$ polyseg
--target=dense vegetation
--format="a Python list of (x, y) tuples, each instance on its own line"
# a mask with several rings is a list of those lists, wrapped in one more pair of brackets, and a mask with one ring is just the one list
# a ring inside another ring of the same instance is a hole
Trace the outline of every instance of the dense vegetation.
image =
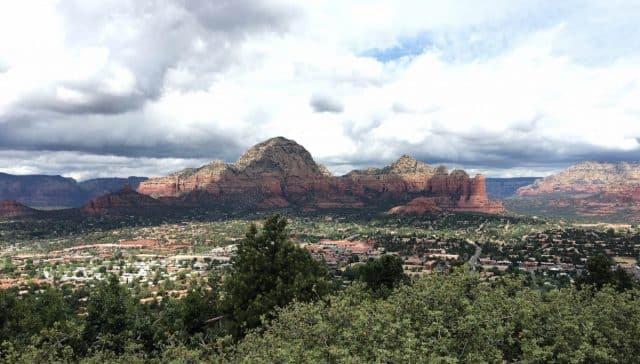
[(493, 282), (482, 282), (477, 275), (459, 272), (450, 275), (434, 274), (397, 289), (388, 298), (374, 298), (359, 286), (351, 287), (326, 301), (309, 304), (297, 303), (279, 312), (278, 319), (269, 324), (263, 332), (253, 332), (239, 344), (235, 357), (249, 362), (467, 362), (534, 362), (625, 363), (636, 362), (640, 349), (640, 311), (638, 290), (618, 293), (608, 287), (600, 291), (590, 290), (562, 289), (545, 293), (524, 287), (520, 281), (510, 278)]
[(460, 267), (451, 272), (435, 273), (411, 281), (402, 273), (401, 260), (391, 256), (368, 262), (345, 273), (353, 284), (343, 287), (330, 279), (325, 267), (311, 258), (309, 254), (288, 241), (285, 218), (273, 216), (266, 220), (260, 231), (254, 226), (250, 227), (234, 261), (233, 268), (222, 276), (211, 275), (205, 283), (194, 282), (184, 298), (169, 298), (142, 304), (131, 289), (112, 278), (75, 290), (62, 287), (33, 286), (26, 292), (0, 289), (0, 361), (15, 363), (52, 362), (255, 362), (517, 362), (540, 363), (547, 362), (618, 363), (635, 362), (640, 352), (640, 292), (622, 271), (610, 271), (610, 261), (596, 256), (587, 263), (587, 272), (576, 285), (560, 289), (542, 290), (530, 287), (525, 279), (513, 274), (488, 278)]

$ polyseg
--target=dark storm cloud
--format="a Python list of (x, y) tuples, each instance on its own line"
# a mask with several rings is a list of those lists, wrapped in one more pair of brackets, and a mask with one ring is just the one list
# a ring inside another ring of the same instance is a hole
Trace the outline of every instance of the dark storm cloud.
[(171, 134), (167, 129), (158, 127), (152, 122), (144, 120), (138, 113), (123, 115), (118, 119), (101, 117), (88, 119), (83, 117), (55, 119), (55, 115), (49, 115), (44, 119), (38, 119), (33, 115), (25, 115), (11, 119), (0, 119), (0, 150), (43, 151), (72, 151), (103, 155), (160, 158), (164, 157), (217, 159), (232, 160), (240, 154), (243, 149), (235, 139), (225, 135), (222, 131), (210, 130), (202, 130), (197, 133), (183, 134)]
[(222, 30), (226, 32), (245, 33), (251, 31), (269, 29), (267, 30), (282, 31), (286, 29), (286, 27), (282, 20), (291, 18), (297, 14), (296, 9), (289, 7), (276, 6), (262, 2), (250, 0), (220, 0), (216, 1), (185, 1), (181, 3), (189, 12), (194, 14), (201, 24), (205, 27), (212, 30)]
[(346, 164), (355, 168), (382, 167), (404, 154), (408, 154), (431, 165), (441, 164), (494, 171), (516, 168), (538, 170), (560, 169), (587, 160), (602, 162), (615, 162), (619, 161), (640, 162), (640, 137), (636, 148), (629, 150), (622, 150), (612, 147), (608, 148), (574, 140), (545, 138), (536, 129), (542, 115), (537, 115), (530, 120), (514, 123), (507, 131), (491, 132), (484, 130), (478, 130), (462, 132), (453, 132), (437, 125), (432, 130), (432, 134), (417, 143), (408, 143), (391, 137), (382, 139), (371, 134), (373, 130), (381, 125), (380, 119), (375, 119), (365, 127), (357, 128), (350, 124), (345, 124), (345, 132), (355, 141), (357, 153), (338, 159), (322, 160), (327, 166), (340, 168)]
[[(118, 114), (138, 109), (148, 100), (156, 99), (157, 93), (141, 94), (112, 95), (105, 92), (87, 91), (92, 88), (90, 84), (85, 84), (80, 88), (73, 89), (77, 92), (86, 100), (82, 102), (67, 102), (55, 99), (51, 95), (41, 91), (20, 102), (18, 105), (21, 109), (32, 110), (50, 111), (62, 114), (101, 114), (105, 115)], [(94, 84), (93, 88), (96, 88)]]
[(79, 180), (100, 177), (159, 176), (168, 174), (185, 168), (203, 166), (209, 160), (205, 159), (152, 158), (121, 157), (97, 155), (75, 152), (50, 152), (43, 153), (39, 151), (0, 151), (0, 172), (6, 172), (12, 174), (38, 174), (71, 176)]
[[(433, 160), (444, 163), (453, 163), (471, 166), (483, 166), (489, 168), (537, 167), (555, 165), (566, 165), (580, 162), (585, 160), (606, 161), (640, 161), (640, 148), (625, 151), (588, 144), (584, 142), (559, 139), (542, 138), (538, 135), (534, 134), (514, 132), (517, 128), (505, 133), (492, 133), (464, 134), (441, 133), (433, 135), (420, 144), (410, 146), (410, 150), (418, 157), (424, 160)], [(442, 143), (443, 141), (454, 148), (444, 150), (432, 150), (427, 146)]]
[(340, 101), (333, 98), (327, 95), (317, 94), (312, 94), (310, 101), (310, 105), (315, 112), (324, 113), (322, 112), (335, 113), (342, 113), (344, 109), (343, 105)]
[[(94, 67), (93, 72), (69, 70), (73, 79), (43, 80), (41, 86), (12, 103), (0, 117), (0, 150), (41, 151), (71, 151), (103, 155), (160, 158), (166, 157), (220, 159), (231, 160), (239, 155), (242, 150), (236, 138), (214, 127), (177, 132), (171, 123), (149, 117), (142, 110), (147, 103), (161, 97), (167, 88), (188, 90), (208, 88), (218, 74), (225, 71), (236, 61), (237, 53), (244, 41), (254, 33), (286, 32), (296, 13), (296, 9), (279, 6), (267, 1), (188, 0), (140, 2), (136, 0), (112, 2), (61, 1), (57, 8), (64, 21), (66, 43), (71, 59), (80, 66)], [(176, 72), (192, 76), (187, 82), (181, 83), (170, 76)]]

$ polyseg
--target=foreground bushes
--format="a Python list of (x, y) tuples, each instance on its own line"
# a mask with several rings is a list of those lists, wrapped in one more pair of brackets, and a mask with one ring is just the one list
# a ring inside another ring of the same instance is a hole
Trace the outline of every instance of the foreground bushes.
[[(211, 337), (207, 340), (185, 340), (188, 330), (180, 330), (182, 337), (170, 337), (151, 352), (144, 337), (126, 335), (119, 350), (114, 351), (107, 345), (82, 352), (76, 350), (89, 328), (86, 323), (67, 320), (53, 325), (34, 335), (18, 348), (8, 341), (1, 347), (4, 362), (18, 363), (63, 361), (139, 363), (242, 362), (258, 363), (275, 362), (427, 362), (450, 363), (456, 362), (597, 363), (636, 363), (640, 350), (640, 291), (632, 290), (620, 293), (609, 287), (599, 290), (566, 288), (545, 293), (525, 287), (518, 278), (510, 277), (490, 282), (482, 282), (477, 274), (459, 272), (448, 274), (434, 274), (399, 287), (382, 299), (363, 284), (357, 284), (323, 300), (310, 303), (297, 302), (277, 310), (275, 318), (236, 343), (230, 336)], [(162, 334), (153, 330), (166, 329), (166, 324), (150, 323), (151, 336)]]
[(466, 273), (457, 273), (448, 275), (432, 275), (395, 290), (387, 299), (373, 299), (360, 287), (352, 287), (325, 302), (293, 305), (280, 311), (278, 319), (268, 324), (264, 332), (253, 332), (239, 344), (233, 360), (251, 362), (482, 362), (519, 362), (544, 363), (548, 362), (619, 363), (636, 362), (640, 351), (640, 319), (639, 292), (635, 290), (619, 293), (607, 287), (600, 291), (565, 289), (544, 293), (524, 287), (514, 278), (488, 283), (480, 282), (478, 276)]

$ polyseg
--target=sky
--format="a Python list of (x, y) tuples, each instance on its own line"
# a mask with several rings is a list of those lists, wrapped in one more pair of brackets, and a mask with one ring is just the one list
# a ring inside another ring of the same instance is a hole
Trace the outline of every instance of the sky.
[(79, 179), (112, 176), (158, 176), (218, 159), (232, 163), (248, 147), (273, 136), (285, 136), (305, 146), (317, 160), (338, 175), (356, 168), (384, 166), (406, 153), (431, 165), (444, 164), (495, 177), (544, 176), (581, 161), (640, 161), (640, 14), (640, 1), (398, 0), (307, 0), (303, 1), (221, 0), (58, 0), (0, 1), (0, 172), (19, 174), (58, 174)]

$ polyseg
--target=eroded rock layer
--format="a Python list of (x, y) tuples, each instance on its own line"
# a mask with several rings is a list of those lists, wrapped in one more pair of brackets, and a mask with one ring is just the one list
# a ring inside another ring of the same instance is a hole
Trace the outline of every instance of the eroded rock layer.
[(560, 173), (536, 180), (533, 184), (521, 188), (516, 192), (520, 199), (513, 202), (514, 207), (524, 206), (535, 208), (543, 213), (547, 210), (560, 214), (577, 215), (592, 217), (601, 217), (608, 216), (627, 221), (640, 221), (640, 164), (623, 162), (613, 163), (583, 162), (568, 168)]
[(374, 168), (353, 171), (343, 176), (334, 176), (324, 167), (316, 163), (308, 151), (294, 141), (277, 136), (251, 148), (235, 163), (229, 165), (218, 160), (197, 169), (187, 169), (165, 177), (153, 178), (140, 184), (137, 191), (142, 194), (184, 205), (211, 205), (241, 208), (251, 207), (258, 208), (296, 207), (305, 209), (356, 208), (371, 206), (386, 206), (410, 201), (418, 197), (430, 197), (439, 209), (455, 211), (468, 211), (492, 213), (503, 212), (502, 205), (489, 200), (486, 193), (486, 182), (483, 176), (470, 177), (463, 171), (458, 170), (448, 173), (445, 167), (434, 168), (405, 155), (389, 166), (381, 169)]

